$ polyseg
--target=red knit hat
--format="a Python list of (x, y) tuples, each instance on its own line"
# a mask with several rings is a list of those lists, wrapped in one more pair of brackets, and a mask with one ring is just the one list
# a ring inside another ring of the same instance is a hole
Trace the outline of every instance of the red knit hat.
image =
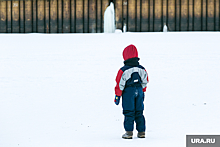
[(125, 60), (132, 58), (138, 57), (138, 52), (136, 47), (132, 44), (128, 46), (124, 49), (123, 54), (124, 61)]

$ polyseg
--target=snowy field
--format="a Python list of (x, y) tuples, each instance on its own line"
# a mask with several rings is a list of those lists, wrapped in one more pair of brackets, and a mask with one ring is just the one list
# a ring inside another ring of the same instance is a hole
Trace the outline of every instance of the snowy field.
[[(38, 34), (12, 35), (0, 34), (0, 147), (135, 147), (185, 147), (186, 135), (220, 135), (220, 93), (219, 89), (220, 81), (220, 33), (216, 32), (202, 33), (198, 32), (190, 33), (171, 33), (146, 33), (84, 34), (48, 35)], [(121, 104), (117, 106), (113, 103), (114, 97), (115, 78), (119, 69), (123, 64), (122, 51), (128, 44), (135, 44), (139, 52), (140, 62), (148, 70), (150, 82), (145, 97), (145, 114), (147, 121), (147, 137), (143, 139), (137, 139), (135, 130), (133, 140), (123, 140), (120, 136), (124, 133), (123, 124), (123, 118)]]

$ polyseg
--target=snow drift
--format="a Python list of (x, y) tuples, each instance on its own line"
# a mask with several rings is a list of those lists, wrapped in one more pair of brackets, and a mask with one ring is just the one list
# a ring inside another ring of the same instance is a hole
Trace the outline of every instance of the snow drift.
[[(220, 83), (220, 60), (219, 39), (220, 33), (215, 32), (205, 33), (132, 33), (110, 34), (62, 34), (56, 35), (38, 34), (12, 35), (0, 34), (0, 119), (0, 147), (51, 147), (92, 147), (103, 146), (107, 147), (118, 146), (159, 147), (163, 146), (176, 147), (185, 147), (185, 141), (186, 135), (195, 134), (220, 134), (220, 119), (219, 115), (220, 99), (219, 87)], [(139, 52), (140, 63), (145, 66), (149, 74), (150, 81), (145, 97), (145, 109), (144, 114), (147, 120), (147, 139), (137, 139), (135, 130), (133, 140), (123, 140), (120, 136), (124, 133), (123, 126), (123, 118), (121, 106), (116, 106), (113, 101), (114, 95), (115, 78), (117, 71), (123, 64), (122, 51), (128, 44), (135, 44)]]

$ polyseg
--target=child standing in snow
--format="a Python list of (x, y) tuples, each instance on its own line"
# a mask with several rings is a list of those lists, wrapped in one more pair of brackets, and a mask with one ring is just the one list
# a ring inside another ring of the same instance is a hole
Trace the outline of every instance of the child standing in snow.
[(116, 94), (115, 99), (114, 101), (116, 105), (118, 105), (120, 101), (120, 97), (122, 96), (122, 103), (124, 118), (124, 128), (126, 132), (122, 137), (122, 138), (127, 139), (132, 139), (134, 126), (134, 122), (136, 122), (136, 128), (138, 132), (137, 137), (140, 138), (145, 138), (145, 132), (146, 128), (145, 123), (145, 119), (143, 114), (144, 106), (144, 93), (146, 90), (147, 85), (148, 81), (148, 75), (144, 67), (139, 64), (138, 52), (137, 51), (136, 47), (133, 45), (129, 45), (123, 50), (124, 65), (118, 72), (116, 79), (115, 96)]

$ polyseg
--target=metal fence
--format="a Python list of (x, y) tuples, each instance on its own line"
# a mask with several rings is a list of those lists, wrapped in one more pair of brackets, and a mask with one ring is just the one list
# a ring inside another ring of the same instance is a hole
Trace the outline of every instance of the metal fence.
[[(109, 4), (110, 0), (0, 0), (0, 33), (75, 33), (98, 33), (103, 32), (104, 16), (104, 12)], [(121, 30), (126, 23), (127, 31), (134, 32), (157, 32), (162, 31), (164, 23), (168, 26), (169, 31), (220, 31), (220, 25), (219, 21), (220, 17), (219, 13), (220, 7), (220, 0), (113, 0), (115, 6), (116, 28)]]

